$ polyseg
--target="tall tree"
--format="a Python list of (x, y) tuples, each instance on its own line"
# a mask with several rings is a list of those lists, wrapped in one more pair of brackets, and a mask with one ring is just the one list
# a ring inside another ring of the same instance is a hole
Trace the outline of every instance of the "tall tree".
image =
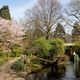
[(9, 7), (7, 6), (3, 6), (0, 10), (0, 17), (6, 19), (10, 20), (11, 18), (9, 10)]
[[(11, 23), (10, 22), (3, 19), (1, 20), (0, 21), (1, 22), (0, 29), (0, 48), (3, 48), (3, 52), (4, 51), (10, 50), (10, 47), (9, 47), (11, 44), (11, 32), (10, 27), (11, 29)], [(3, 21), (3, 22), (2, 23), (2, 21)], [(4, 22), (6, 23), (3, 23)]]
[(77, 30), (77, 31), (80, 35), (79, 25), (77, 29), (74, 25), (74, 23), (78, 22), (76, 23), (80, 23), (80, 0), (71, 0), (71, 1), (68, 5), (66, 9), (64, 9), (65, 11), (66, 16), (61, 15), (63, 16), (62, 17), (63, 21), (65, 21), (67, 25)]
[(46, 40), (47, 39), (50, 37), (53, 26), (59, 18), (59, 10), (60, 12), (58, 1), (56, 0), (37, 0), (37, 4), (30, 10), (28, 10), (27, 14), (26, 12), (26, 16), (28, 23), (26, 24), (30, 25), (31, 23), (31, 28), (34, 27), (32, 28), (36, 27), (39, 27), (40, 29), (38, 30), (41, 30), (45, 36)]
[(55, 31), (54, 32), (54, 37), (59, 38), (65, 39), (64, 38), (66, 37), (66, 33), (63, 27), (60, 23), (58, 23)]
[(35, 39), (39, 38), (44, 36), (44, 35), (40, 28), (39, 27), (35, 27), (33, 34), (34, 38)]
[(73, 27), (74, 27), (72, 31), (72, 40), (75, 41), (79, 41), (80, 39), (80, 33), (77, 31), (80, 30), (80, 25), (76, 22)]

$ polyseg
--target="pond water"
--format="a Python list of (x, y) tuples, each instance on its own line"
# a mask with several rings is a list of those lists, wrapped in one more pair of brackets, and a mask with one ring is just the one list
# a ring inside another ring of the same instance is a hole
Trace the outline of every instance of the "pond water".
[[(61, 77), (57, 77), (58, 75), (51, 72), (50, 73), (50, 69), (46, 69), (47, 71), (48, 72), (44, 71), (46, 72), (41, 72), (34, 74), (28, 76), (28, 78), (27, 76), (25, 80), (80, 80), (80, 78), (78, 79), (77, 79), (75, 74), (74, 71), (74, 66), (72, 62), (68, 62), (66, 66), (66, 70), (63, 76)], [(62, 74), (63, 74), (63, 73), (62, 72)]]
[(72, 62), (68, 62), (67, 67), (66, 65), (66, 70), (65, 74), (62, 78), (61, 80), (76, 80), (76, 77), (74, 71), (74, 66)]

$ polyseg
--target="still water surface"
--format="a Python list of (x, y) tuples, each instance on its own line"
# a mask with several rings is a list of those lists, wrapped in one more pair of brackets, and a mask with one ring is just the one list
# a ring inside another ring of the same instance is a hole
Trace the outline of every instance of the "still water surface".
[[(74, 68), (73, 63), (69, 62), (68, 62), (66, 66), (66, 70), (64, 76), (60, 77), (62, 78), (57, 78), (53, 75), (55, 74), (53, 74), (49, 72), (49, 73), (44, 72), (42, 73), (41, 71), (41, 73), (29, 75), (25, 80), (80, 80), (80, 79), (77, 79), (74, 72)], [(58, 76), (58, 75), (57, 74), (57, 76)]]

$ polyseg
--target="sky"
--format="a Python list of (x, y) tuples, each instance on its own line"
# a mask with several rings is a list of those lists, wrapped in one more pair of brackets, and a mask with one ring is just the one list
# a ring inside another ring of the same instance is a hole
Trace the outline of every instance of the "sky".
[(60, 3), (64, 6), (70, 2), (70, 0), (60, 0)]
[[(15, 20), (19, 20), (20, 18), (24, 17), (24, 14), (25, 10), (31, 8), (36, 2), (36, 0), (0, 0), (0, 8), (4, 5), (8, 5), (10, 10), (11, 17), (15, 19)], [(60, 2), (63, 6), (67, 4), (69, 1), (70, 0), (60, 0)]]
[(0, 8), (4, 5), (8, 5), (10, 10), (11, 17), (17, 20), (23, 17), (24, 15), (25, 10), (31, 8), (36, 2), (36, 0), (0, 0)]

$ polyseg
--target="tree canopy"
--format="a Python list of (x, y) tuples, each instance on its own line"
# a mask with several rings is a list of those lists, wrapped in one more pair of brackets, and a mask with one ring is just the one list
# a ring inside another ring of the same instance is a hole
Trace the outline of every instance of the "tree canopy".
[(42, 31), (46, 39), (50, 38), (52, 31), (53, 28), (58, 19), (59, 19), (60, 15), (60, 6), (57, 0), (37, 0), (37, 4), (27, 11), (26, 12), (25, 17), (26, 15), (26, 27), (31, 26), (29, 27), (35, 29), (33, 28), (38, 27), (39, 31)]
[(73, 41), (80, 41), (80, 34), (79, 30), (80, 32), (80, 27), (79, 23), (75, 22), (74, 27), (73, 25), (72, 36)]
[(0, 10), (0, 17), (4, 19), (10, 20), (11, 18), (11, 16), (9, 11), (9, 7), (7, 6), (3, 6)]
[(60, 23), (58, 23), (56, 28), (54, 32), (54, 37), (64, 39), (66, 37), (66, 33), (63, 27)]

